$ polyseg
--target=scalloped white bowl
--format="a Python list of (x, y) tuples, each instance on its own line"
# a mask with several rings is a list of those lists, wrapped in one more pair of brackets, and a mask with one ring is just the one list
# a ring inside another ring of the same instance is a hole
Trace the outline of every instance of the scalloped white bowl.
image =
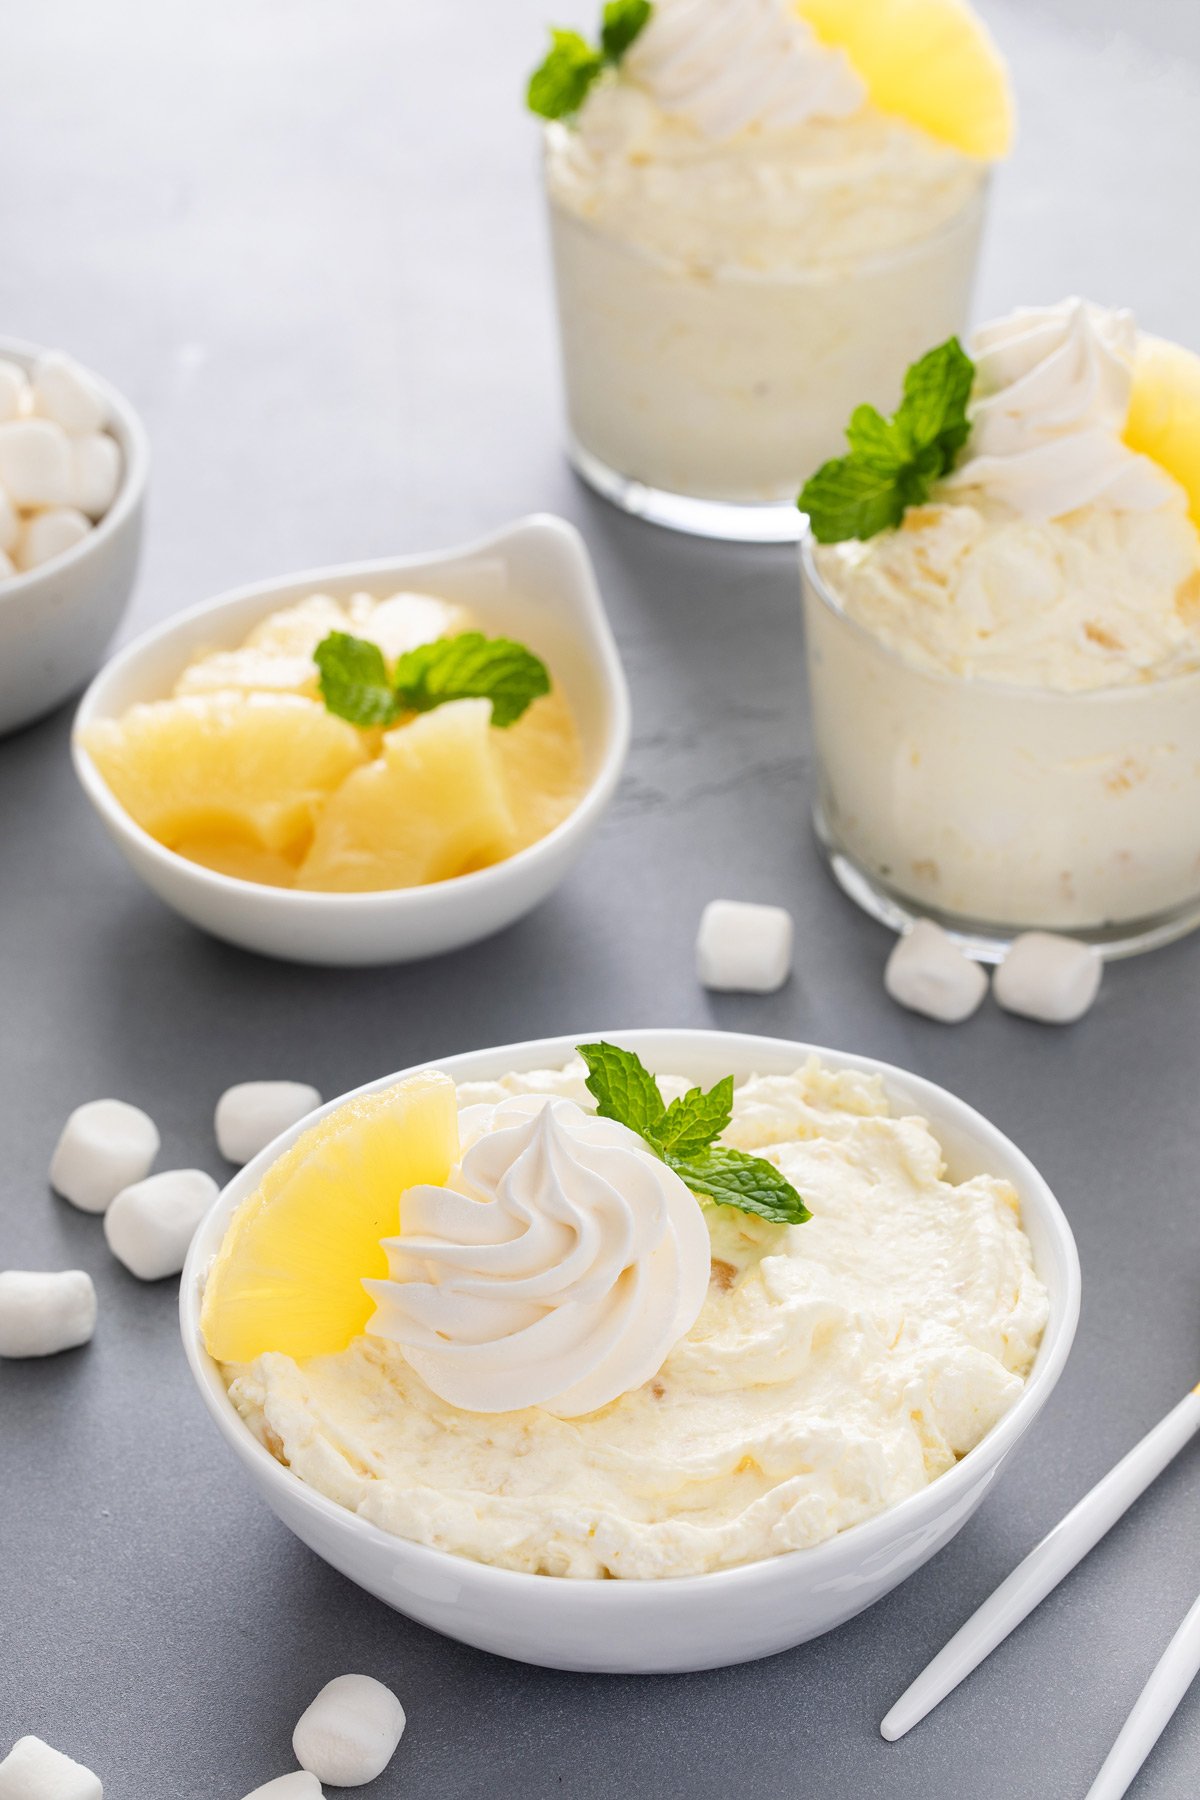
[[(0, 583), (0, 736), (40, 718), (79, 689), (94, 672), (129, 603), (139, 561), (144, 500), (149, 464), (149, 444), (138, 414), (119, 391), (92, 370), (86, 371), (110, 407), (109, 429), (122, 450), (122, 475), (113, 504), (81, 543), (46, 564)], [(42, 349), (23, 340), (0, 338), (0, 356), (30, 370)]]
[[(83, 789), (115, 844), (146, 885), (183, 916), (222, 939), (277, 958), (328, 965), (396, 963), (434, 955), (479, 940), (507, 926), (546, 898), (576, 860), (614, 793), (627, 755), (631, 716), (625, 678), (585, 545), (575, 528), (554, 516), (536, 514), (460, 550), (317, 569), (256, 584), (187, 610), (140, 637), (102, 669), (80, 703), (72, 738), (73, 761)], [(382, 597), (405, 586), (469, 605), (485, 627), (524, 640), (544, 658), (572, 708), (581, 737), (587, 786), (573, 812), (544, 838), (491, 868), (425, 886), (364, 893), (303, 892), (246, 882), (203, 868), (159, 844), (132, 819), (106, 785), (81, 740), (93, 720), (120, 717), (133, 703), (164, 698), (185, 666), (203, 650), (235, 646), (264, 616), (319, 590), (336, 598), (363, 590)]]
[[(1050, 1318), (1029, 1379), (1014, 1406), (973, 1450), (924, 1490), (818, 1546), (731, 1569), (682, 1579), (588, 1581), (533, 1575), (495, 1568), (389, 1535), (304, 1484), (257, 1441), (231, 1404), (218, 1368), (203, 1347), (198, 1325), (203, 1282), (233, 1213), (273, 1162), (320, 1113), (280, 1137), (232, 1180), (196, 1233), (181, 1281), (181, 1324), (186, 1357), (212, 1420), (264, 1499), (298, 1537), (334, 1567), (398, 1611), (464, 1643), (525, 1662), (573, 1670), (619, 1673), (679, 1672), (726, 1665), (782, 1651), (835, 1627), (881, 1598), (942, 1548), (973, 1514), (1009, 1453), (1040, 1412), (1063, 1370), (1076, 1328), (1080, 1299), (1079, 1261), (1069, 1224), (1046, 1183), (1019, 1149), (981, 1115), (939, 1086), (873, 1059), (776, 1039), (698, 1030), (630, 1030), (602, 1034), (636, 1050), (651, 1068), (710, 1082), (725, 1074), (790, 1073), (814, 1053), (832, 1067), (882, 1074), (893, 1103), (930, 1119), (956, 1180), (985, 1172), (1009, 1179), (1018, 1191), (1038, 1273), (1049, 1290)], [(461, 1082), (563, 1064), (578, 1043), (602, 1035), (588, 1032), (452, 1056), (432, 1063)], [(370, 1092), (400, 1078), (391, 1074), (356, 1091)]]

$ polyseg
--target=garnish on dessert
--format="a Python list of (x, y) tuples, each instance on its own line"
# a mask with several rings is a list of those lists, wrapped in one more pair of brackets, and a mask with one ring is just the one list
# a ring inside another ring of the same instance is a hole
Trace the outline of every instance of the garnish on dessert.
[(654, 1078), (634, 1053), (603, 1040), (576, 1046), (589, 1071), (585, 1084), (596, 1100), (599, 1116), (613, 1119), (634, 1131), (696, 1194), (777, 1223), (802, 1224), (812, 1216), (800, 1195), (776, 1166), (769, 1161), (715, 1141), (732, 1120), (733, 1077), (726, 1077), (706, 1092), (699, 1086), (666, 1104)]
[(865, 403), (854, 410), (846, 432), (850, 455), (825, 462), (804, 485), (797, 504), (808, 516), (813, 535), (821, 543), (867, 538), (899, 524), (907, 508), (924, 503), (938, 479), (948, 473), (969, 435), (968, 405), (976, 368), (955, 336), (911, 364), (905, 378), (902, 403), (889, 420)]
[(1185, 347), (1145, 334), (1139, 340), (1133, 373), (1133, 385), (1123, 439), (1128, 448), (1147, 456), (1173, 476), (1188, 494), (1190, 517), (1200, 526), (1200, 356)]
[(650, 0), (610, 0), (603, 10), (598, 46), (590, 44), (579, 32), (551, 27), (551, 49), (530, 78), (527, 91), (527, 107), (537, 115), (552, 120), (568, 117), (578, 111), (596, 81), (606, 70), (618, 64), (650, 20), (653, 10)]
[(547, 666), (523, 645), (503, 637), (490, 638), (474, 630), (417, 646), (401, 655), (389, 671), (382, 651), (376, 643), (342, 631), (332, 631), (314, 650), (322, 697), (329, 712), (362, 727), (390, 727), (407, 713), (422, 713), (461, 699), (490, 699), (493, 725), (504, 729), (521, 717), (533, 700), (551, 691)]
[(1005, 156), (1011, 147), (1014, 123), (1012, 98), (1006, 66), (982, 21), (964, 0), (795, 0), (796, 10), (826, 46), (843, 50), (866, 85), (871, 101), (882, 111), (899, 115), (966, 154), (991, 162)]

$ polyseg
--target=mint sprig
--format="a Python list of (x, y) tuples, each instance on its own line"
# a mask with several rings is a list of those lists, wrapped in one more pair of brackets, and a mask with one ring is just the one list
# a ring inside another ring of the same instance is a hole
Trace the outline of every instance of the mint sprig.
[(649, 21), (654, 8), (649, 0), (610, 0), (603, 10), (598, 46), (593, 46), (579, 32), (551, 27), (551, 50), (529, 80), (526, 101), (531, 112), (548, 119), (568, 118), (579, 110), (593, 85), (605, 70), (618, 64)]
[(935, 483), (952, 468), (969, 435), (968, 407), (976, 368), (955, 336), (914, 363), (906, 374), (901, 405), (889, 420), (868, 404), (856, 408), (846, 429), (850, 455), (828, 461), (811, 477), (799, 495), (798, 505), (808, 516), (813, 535), (820, 543), (869, 538), (900, 523), (906, 510), (927, 500)]
[(492, 724), (503, 729), (518, 720), (533, 700), (551, 691), (549, 673), (541, 660), (521, 644), (507, 638), (489, 638), (479, 632), (465, 632), (420, 645), (398, 657), (390, 672), (378, 644), (337, 630), (327, 635), (313, 652), (319, 673), (319, 688), (327, 709), (361, 728), (388, 727), (407, 713), (430, 711), (436, 707), (462, 698), (486, 698), (492, 702)]
[(777, 1223), (800, 1224), (812, 1217), (801, 1197), (778, 1168), (768, 1161), (714, 1141), (732, 1120), (733, 1078), (728, 1075), (706, 1092), (697, 1086), (667, 1106), (654, 1078), (634, 1053), (604, 1041), (576, 1046), (588, 1069), (586, 1085), (596, 1100), (598, 1113), (630, 1127), (697, 1194)]

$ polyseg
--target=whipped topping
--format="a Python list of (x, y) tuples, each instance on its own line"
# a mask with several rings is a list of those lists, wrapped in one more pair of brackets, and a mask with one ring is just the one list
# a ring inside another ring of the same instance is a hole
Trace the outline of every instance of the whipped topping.
[(855, 113), (865, 101), (865, 87), (844, 54), (821, 46), (809, 26), (781, 0), (658, 0), (650, 21), (622, 63), (622, 76), (645, 90), (664, 113), (684, 120), (703, 136), (718, 142), (732, 138), (751, 127), (788, 128), (813, 118), (840, 119)]
[(495, 1413), (542, 1405), (564, 1418), (592, 1412), (652, 1378), (701, 1310), (710, 1274), (709, 1238), (700, 1206), (684, 1183), (624, 1125), (588, 1114), (572, 1101), (535, 1093), (462, 1110), (459, 1127), (466, 1150), (445, 1187), (418, 1186), (401, 1197), (401, 1236), (385, 1241), (391, 1279), (364, 1283), (378, 1303), (368, 1331), (399, 1345), (406, 1360), (440, 1399), (471, 1412)]
[(1090, 505), (1121, 511), (1150, 511), (1169, 503), (1178, 492), (1177, 485), (1157, 464), (1122, 443), (1131, 395), (1138, 332), (1131, 312), (1107, 310), (1076, 298), (1045, 309), (1022, 309), (978, 331), (970, 342), (977, 373), (967, 459), (946, 482), (947, 489), (978, 488), (1028, 519), (1053, 519)]

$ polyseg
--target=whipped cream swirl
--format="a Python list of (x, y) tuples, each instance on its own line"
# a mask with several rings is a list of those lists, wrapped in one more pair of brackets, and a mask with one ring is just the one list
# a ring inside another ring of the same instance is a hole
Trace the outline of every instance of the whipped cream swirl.
[(796, 126), (812, 118), (843, 118), (860, 110), (866, 89), (843, 53), (821, 46), (809, 26), (782, 0), (659, 0), (649, 23), (623, 61), (621, 75), (649, 93), (663, 112), (683, 119), (713, 141), (727, 141), (752, 126), (770, 129)]
[(445, 1187), (418, 1186), (401, 1197), (401, 1236), (385, 1241), (391, 1279), (364, 1283), (378, 1303), (368, 1331), (397, 1343), (411, 1365), (438, 1397), (465, 1410), (490, 1414), (538, 1405), (566, 1417), (592, 1412), (652, 1378), (701, 1310), (710, 1276), (710, 1239), (701, 1208), (685, 1184), (625, 1126), (587, 1113), (572, 1101), (524, 1094), (494, 1105), (468, 1107), (459, 1115), (462, 1140), (468, 1147)]
[(977, 372), (967, 458), (944, 485), (950, 489), (977, 487), (1027, 518), (1045, 521), (1090, 505), (1118, 511), (1153, 511), (1178, 495), (1177, 484), (1155, 463), (1121, 441), (1129, 410), (1138, 333), (1131, 312), (1107, 310), (1076, 298), (1046, 309), (1022, 309), (976, 332), (970, 346)]

